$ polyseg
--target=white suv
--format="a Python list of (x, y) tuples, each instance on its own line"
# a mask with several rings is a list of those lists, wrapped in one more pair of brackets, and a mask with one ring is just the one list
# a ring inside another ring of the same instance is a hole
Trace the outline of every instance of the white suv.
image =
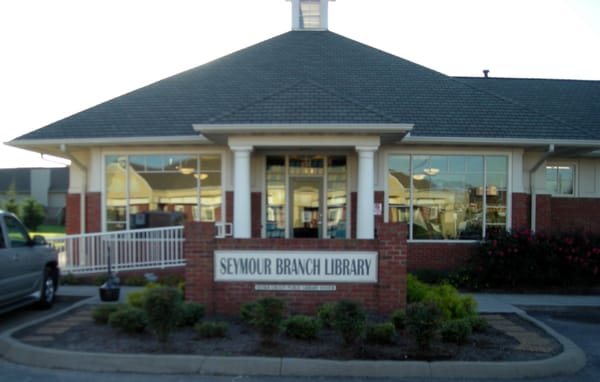
[(57, 252), (46, 244), (45, 239), (41, 236), (30, 237), (25, 227), (14, 214), (0, 210), (0, 313), (34, 302), (43, 308), (49, 308), (53, 305), (55, 298), (55, 293), (58, 287), (59, 275)]

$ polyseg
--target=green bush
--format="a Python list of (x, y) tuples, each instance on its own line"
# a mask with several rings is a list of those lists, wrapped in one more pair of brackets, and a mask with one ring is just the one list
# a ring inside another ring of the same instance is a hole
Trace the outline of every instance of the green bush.
[(221, 338), (226, 337), (229, 329), (228, 323), (224, 322), (201, 322), (194, 324), (194, 328), (198, 336), (202, 338)]
[(290, 337), (303, 340), (309, 340), (316, 339), (321, 328), (321, 324), (320, 320), (316, 318), (303, 315), (295, 315), (283, 321), (283, 326), (285, 334)]
[(366, 314), (361, 305), (357, 302), (349, 300), (341, 300), (336, 303), (333, 310), (333, 325), (336, 330), (342, 337), (346, 345), (351, 345), (364, 336), (366, 327)]
[(64, 275), (61, 274), (60, 281), (61, 285), (80, 285), (83, 281), (72, 273), (68, 273)]
[(394, 311), (391, 316), (390, 318), (392, 323), (397, 331), (402, 331), (405, 329), (406, 325), (406, 310), (404, 309), (399, 309), (395, 311)]
[(446, 321), (442, 323), (440, 331), (443, 341), (453, 343), (462, 344), (466, 343), (469, 337), (472, 333), (471, 323), (468, 318), (463, 318), (461, 319), (457, 319)]
[(108, 322), (109, 325), (114, 328), (119, 329), (127, 333), (142, 333), (148, 324), (148, 319), (144, 310), (125, 305), (124, 305), (109, 315)]
[(181, 293), (177, 288), (169, 287), (156, 287), (145, 290), (144, 309), (148, 318), (148, 324), (157, 336), (160, 342), (166, 342), (168, 339), (172, 330), (176, 326), (178, 318), (178, 308), (182, 298)]
[(22, 202), (21, 209), (21, 216), (23, 223), (29, 230), (34, 231), (44, 222), (45, 216), (44, 207), (33, 198), (29, 197)]
[(322, 327), (329, 328), (333, 328), (333, 310), (336, 304), (331, 302), (325, 303), (317, 307), (317, 318), (320, 320)]
[(144, 286), (146, 285), (148, 281), (146, 279), (143, 275), (130, 275), (132, 276), (128, 276), (124, 279), (122, 284), (126, 286)]
[(241, 320), (247, 324), (252, 325), (252, 321), (254, 317), (254, 313), (257, 305), (256, 302), (247, 302), (242, 305), (240, 311)]
[(182, 289), (184, 284), (185, 284), (185, 280), (182, 276), (174, 274), (171, 274), (160, 277), (159, 282), (160, 284), (164, 286), (168, 286), (177, 288)]
[(478, 315), (474, 316), (473, 316), (466, 318), (468, 319), (474, 333), (475, 332), (482, 333), (487, 331), (489, 328), (489, 322), (484, 318)]
[(366, 331), (366, 341), (370, 343), (379, 344), (389, 344), (393, 343), (396, 332), (394, 323), (390, 322), (385, 322), (387, 323), (371, 324), (368, 325)]
[(446, 279), (449, 272), (445, 271), (434, 269), (425, 268), (421, 269), (418, 269), (410, 272), (415, 276), (418, 280), (424, 283), (433, 285), (443, 283)]
[(461, 296), (455, 288), (448, 284), (441, 284), (443, 285), (430, 286), (422, 300), (422, 301), (435, 303), (440, 309), (444, 320), (458, 319), (472, 316), (477, 314), (477, 304), (475, 299), (471, 296)]
[(114, 312), (123, 307), (123, 304), (115, 303), (103, 303), (93, 308), (91, 315), (94, 321), (99, 324), (108, 324), (109, 319), (109, 315)]
[(256, 305), (253, 311), (253, 316), (251, 322), (253, 326), (257, 329), (262, 339), (263, 344), (269, 345), (273, 343), (275, 338), (281, 331), (284, 318), (286, 311), (286, 305), (284, 301), (273, 297), (267, 297), (257, 301)]
[(442, 318), (442, 314), (438, 306), (432, 302), (418, 302), (416, 303), (409, 304), (406, 310), (406, 329), (410, 336), (414, 338), (419, 349), (424, 350), (429, 349), (438, 329), (439, 329)]
[(422, 301), (425, 296), (427, 292), (431, 287), (428, 285), (418, 280), (416, 276), (407, 273), (406, 279), (407, 297), (407, 303), (409, 304)]
[(127, 298), (127, 303), (133, 307), (143, 309), (144, 305), (145, 294), (145, 290), (136, 290), (128, 293)]
[(205, 309), (204, 305), (192, 302), (181, 302), (178, 308), (179, 312), (177, 313), (179, 314), (176, 326), (178, 327), (193, 326), (204, 317), (205, 313)]

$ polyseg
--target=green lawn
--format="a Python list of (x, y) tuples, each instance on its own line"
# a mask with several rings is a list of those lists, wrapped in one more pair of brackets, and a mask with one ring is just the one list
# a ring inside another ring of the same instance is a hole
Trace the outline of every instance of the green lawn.
[(34, 232), (30, 232), (31, 237), (32, 236), (37, 235), (41, 235), (48, 238), (49, 237), (53, 237), (64, 236), (65, 234), (65, 227), (60, 225), (40, 225), (36, 231)]

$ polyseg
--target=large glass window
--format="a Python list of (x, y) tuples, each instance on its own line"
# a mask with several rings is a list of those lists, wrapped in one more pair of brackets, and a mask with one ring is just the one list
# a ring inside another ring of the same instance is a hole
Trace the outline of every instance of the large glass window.
[(574, 179), (575, 169), (573, 165), (563, 165), (551, 164), (546, 166), (546, 190), (551, 194), (555, 196), (574, 196)]
[(160, 155), (110, 155), (105, 158), (105, 188), (106, 226), (108, 231), (125, 229), (148, 228), (162, 226), (178, 225), (186, 221), (221, 221), (222, 199), (221, 174), (221, 160), (219, 155), (164, 154)]
[(482, 238), (486, 227), (497, 226), (506, 227), (508, 160), (506, 156), (450, 155), (391, 155), (389, 159), (388, 192), (388, 217), (390, 222), (407, 222), (410, 227), (409, 234), (411, 239), (424, 240), (477, 240)]

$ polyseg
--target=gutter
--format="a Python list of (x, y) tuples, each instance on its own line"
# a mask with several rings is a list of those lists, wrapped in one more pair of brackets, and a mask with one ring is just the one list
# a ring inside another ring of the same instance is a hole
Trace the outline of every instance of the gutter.
[(68, 149), (67, 144), (61, 144), (60, 149), (70, 161), (82, 170), (83, 174), (81, 181), (80, 206), (80, 234), (86, 233), (86, 196), (88, 169), (75, 157), (72, 154)]
[(550, 144), (547, 151), (542, 157), (535, 165), (534, 167), (529, 170), (530, 195), (531, 195), (530, 228), (534, 233), (536, 230), (536, 217), (537, 205), (536, 201), (537, 197), (535, 189), (534, 180), (534, 174), (546, 161), (550, 157), (554, 154), (555, 150), (555, 144)]

